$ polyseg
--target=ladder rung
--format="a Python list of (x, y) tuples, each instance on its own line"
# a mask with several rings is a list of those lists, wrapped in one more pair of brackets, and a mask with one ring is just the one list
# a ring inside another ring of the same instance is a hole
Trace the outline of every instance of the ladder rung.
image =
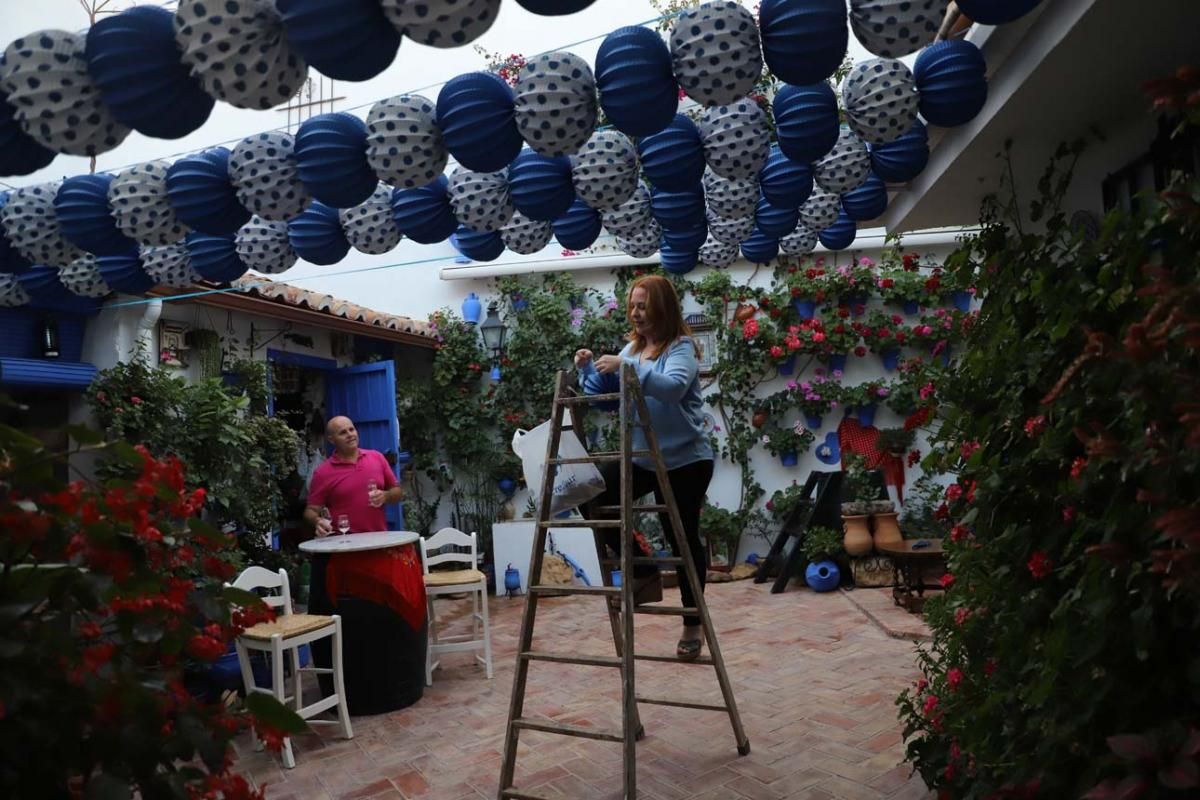
[(569, 736), (573, 736), (620, 743), (624, 742), (624, 737), (620, 734), (587, 727), (562, 723), (544, 722), (528, 719), (519, 718), (512, 720), (512, 726), (517, 729), (532, 730)]
[[(606, 461), (615, 461), (623, 458), (623, 454), (619, 451), (605, 451), (590, 454), (583, 457), (561, 458), (551, 458), (546, 462), (551, 465), (557, 465), (591, 463), (596, 463)], [(631, 458), (644, 457), (649, 457), (653, 455), (650, 450), (635, 450), (630, 453)]]
[[(664, 513), (668, 511), (668, 505), (635, 505), (631, 506), (631, 511), (638, 512), (660, 512)], [(597, 506), (597, 510), (601, 512), (608, 512), (621, 513), (621, 506), (616, 505)]]
[(538, 521), (538, 525), (542, 527), (553, 528), (569, 528), (573, 527), (592, 528), (601, 528), (606, 527), (619, 528), (623, 525), (621, 520), (602, 519), (598, 520), (576, 519), (560, 520), (552, 519), (544, 521)]
[(565, 405), (574, 405), (608, 401), (619, 401), (622, 395), (619, 393), (595, 394), (588, 395), (566, 396), (558, 398), (559, 403)]
[(729, 707), (723, 705), (710, 704), (691, 702), (666, 698), (655, 698), (638, 695), (635, 700), (639, 703), (660, 705), (694, 709), (727, 712)]
[(542, 595), (560, 594), (612, 596), (620, 596), (621, 586), (583, 586), (560, 584), (554, 584), (548, 585), (536, 584), (529, 587), (529, 591)]
[(531, 651), (525, 651), (520, 654), (521, 658), (533, 661), (544, 661), (591, 666), (614, 667), (619, 668), (623, 666), (623, 659), (613, 656), (579, 656)]
[(693, 607), (660, 606), (654, 605), (641, 605), (634, 608), (635, 613), (655, 614), (660, 615), (691, 616), (698, 616), (699, 612), (697, 608)]
[(702, 655), (690, 660), (681, 659), (677, 656), (673, 655), (639, 654), (635, 654), (635, 659), (643, 661), (666, 662), (680, 664), (694, 664), (711, 665), (714, 663), (710, 655)]

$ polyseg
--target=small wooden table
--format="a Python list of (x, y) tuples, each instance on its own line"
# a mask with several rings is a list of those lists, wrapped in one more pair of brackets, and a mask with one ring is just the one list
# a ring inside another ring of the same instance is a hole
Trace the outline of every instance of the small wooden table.
[[(894, 575), (896, 585), (893, 591), (893, 598), (896, 605), (903, 607), (913, 613), (919, 613), (924, 603), (923, 593), (926, 588), (937, 588), (939, 584), (925, 582), (925, 572), (930, 566), (939, 564), (945, 567), (945, 555), (942, 545), (942, 539), (935, 538), (922, 540), (905, 540), (899, 544), (877, 546), (878, 551), (892, 559)], [(914, 547), (918, 541), (929, 542), (926, 546)]]

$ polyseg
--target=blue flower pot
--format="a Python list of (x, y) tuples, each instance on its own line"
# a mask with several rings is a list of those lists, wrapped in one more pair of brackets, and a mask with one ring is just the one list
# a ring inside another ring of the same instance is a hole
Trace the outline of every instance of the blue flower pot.
[(516, 488), (516, 482), (510, 478), (503, 478), (498, 481), (498, 487), (500, 491), (504, 496), (508, 497), (512, 496)]
[(898, 366), (900, 355), (900, 350), (888, 350), (879, 354), (886, 371), (894, 371)]
[(525, 310), (528, 306), (528, 301), (523, 298), (516, 298), (512, 300), (512, 306), (515, 311), (520, 312)]
[(510, 563), (505, 571), (504, 580), (505, 589), (511, 593), (516, 594), (520, 594), (521, 583), (519, 571)]
[(857, 408), (856, 412), (859, 423), (864, 427), (871, 427), (874, 423), (877, 407), (875, 404), (865, 406), (861, 406)]
[(779, 375), (791, 375), (794, 373), (796, 362), (796, 356), (794, 353), (777, 367), (777, 371)]
[(463, 302), (461, 310), (463, 319), (467, 324), (473, 325), (479, 323), (482, 312), (482, 304), (475, 293), (471, 292)]
[(783, 466), (791, 467), (798, 465), (798, 454), (795, 452), (787, 452), (780, 455), (780, 459)]
[(845, 371), (848, 354), (831, 354), (829, 364), (831, 371)]
[(828, 592), (836, 589), (840, 581), (840, 572), (838, 566), (832, 560), (823, 561), (810, 563), (805, 572), (805, 579), (810, 588), (817, 592)]
[(914, 316), (920, 313), (920, 305), (918, 301), (905, 301), (903, 305), (903, 311), (905, 315)]
[(816, 430), (821, 428), (823, 423), (823, 417), (819, 415), (811, 415), (805, 414), (805, 420), (806, 426), (811, 430)]
[(867, 300), (868, 298), (866, 294), (854, 294), (841, 297), (841, 302), (848, 307), (852, 316), (856, 317), (861, 316), (865, 313)]
[(815, 315), (817, 304), (815, 300), (811, 300), (792, 299), (792, 305), (801, 320), (811, 320)]
[(956, 291), (951, 293), (951, 300), (956, 309), (961, 312), (966, 313), (970, 311), (972, 295), (965, 291)]

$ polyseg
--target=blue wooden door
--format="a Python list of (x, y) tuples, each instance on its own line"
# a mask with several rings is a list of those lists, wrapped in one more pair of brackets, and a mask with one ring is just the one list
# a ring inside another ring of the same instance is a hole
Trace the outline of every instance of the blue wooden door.
[[(393, 361), (380, 361), (333, 370), (327, 373), (326, 390), (327, 420), (337, 416), (346, 416), (353, 421), (359, 433), (359, 447), (380, 451), (384, 456), (397, 454), (400, 448), (398, 423), (396, 409), (396, 391)], [(386, 507), (388, 525), (390, 530), (404, 530), (403, 510), (397, 503)], [(393, 470), (398, 476), (397, 465), (393, 465)]]

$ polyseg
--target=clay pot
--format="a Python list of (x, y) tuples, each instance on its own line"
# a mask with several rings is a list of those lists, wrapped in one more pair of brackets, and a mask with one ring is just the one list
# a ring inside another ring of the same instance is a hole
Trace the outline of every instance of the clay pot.
[(744, 303), (739, 303), (737, 307), (735, 308), (734, 317), (738, 322), (744, 322), (754, 317), (757, 310), (754, 306)]
[(898, 513), (894, 512), (874, 514), (874, 544), (876, 548), (886, 545), (898, 545), (904, 540), (897, 522)]
[(871, 552), (873, 548), (873, 542), (868, 525), (869, 517), (865, 515), (856, 515), (854, 516), (843, 516), (844, 532), (843, 546), (848, 555), (857, 557), (865, 555)]
[(762, 428), (768, 420), (768, 413), (764, 410), (758, 410), (753, 415), (751, 421), (753, 428)]

